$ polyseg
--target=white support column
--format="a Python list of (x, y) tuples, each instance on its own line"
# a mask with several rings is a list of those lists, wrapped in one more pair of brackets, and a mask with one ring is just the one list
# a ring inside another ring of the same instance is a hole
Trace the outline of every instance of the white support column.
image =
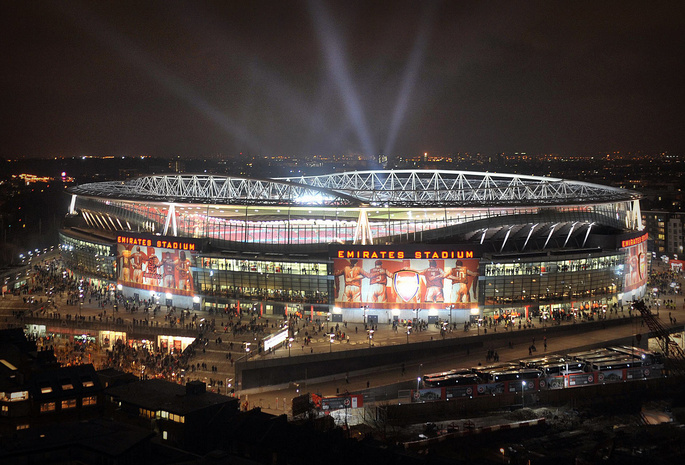
[(544, 250), (548, 244), (548, 243), (552, 236), (555, 229), (558, 224), (559, 223), (555, 224), (551, 227), (549, 234), (545, 243), (543, 247)]
[(500, 249), (500, 253), (502, 252), (506, 244), (512, 230), (513, 226), (508, 229), (501, 247)]
[(582, 246), (584, 247), (586, 242), (588, 238), (593, 225), (594, 225), (594, 222), (588, 225), (588, 227)]
[(74, 214), (75, 212), (75, 206), (77, 195), (73, 194), (71, 200), (69, 208), (69, 214)]
[(525, 249), (534, 230), (537, 227), (538, 223), (532, 225), (530, 230), (528, 234), (522, 249), (523, 250)]
[(353, 244), (369, 245), (373, 245), (373, 237), (371, 231), (369, 222), (367, 212), (365, 208), (360, 208), (359, 216), (355, 230)]
[(644, 229), (644, 227), (642, 223), (641, 212), (640, 201), (638, 200), (634, 200), (633, 203), (633, 212), (635, 216), (636, 224), (636, 229), (640, 231)]
[(569, 240), (577, 222), (574, 222), (571, 227), (568, 234), (563, 246), (563, 247), (567, 247), (566, 246)]
[(167, 216), (164, 227), (163, 231), (163, 235), (168, 235), (168, 231), (169, 227), (173, 219), (173, 229), (174, 235), (176, 235), (176, 231), (175, 210), (175, 205), (173, 204), (169, 204)]
[[(175, 211), (175, 207), (173, 207), (174, 209), (174, 213), (172, 216), (172, 221), (173, 235), (176, 236), (178, 235), (177, 225), (177, 221)], [(209, 215), (207, 213), (207, 217), (205, 219), (205, 223), (208, 224), (208, 219)]]

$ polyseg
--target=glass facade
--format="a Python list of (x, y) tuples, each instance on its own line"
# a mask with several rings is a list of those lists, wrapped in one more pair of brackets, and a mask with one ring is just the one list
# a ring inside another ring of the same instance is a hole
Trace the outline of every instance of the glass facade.
[(68, 264), (72, 271), (86, 275), (111, 280), (116, 279), (115, 270), (115, 246), (111, 244), (98, 243), (93, 241), (70, 236), (60, 233), (59, 237), (62, 256)]
[(501, 307), (543, 306), (552, 304), (566, 303), (568, 308), (574, 303), (606, 301), (622, 292), (624, 280), (623, 274), (624, 254), (615, 253), (601, 256), (571, 256), (558, 259), (547, 257), (543, 260), (519, 261), (505, 263), (496, 261), (482, 265), (483, 276), (481, 282), (482, 301), (485, 307), (484, 312)]
[(202, 294), (209, 296), (223, 297), (227, 299), (248, 299), (327, 304), (332, 280), (329, 279), (328, 266), (325, 262), (295, 262), (209, 257), (203, 257), (201, 260), (202, 266), (193, 270), (195, 286)]

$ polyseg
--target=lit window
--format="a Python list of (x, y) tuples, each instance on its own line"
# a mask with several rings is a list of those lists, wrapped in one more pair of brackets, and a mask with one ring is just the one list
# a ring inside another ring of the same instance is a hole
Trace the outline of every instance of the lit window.
[(43, 394), (47, 394), (52, 392), (52, 387), (48, 386), (45, 386), (41, 387), (41, 393)]
[(169, 413), (166, 411), (158, 411), (157, 414), (157, 418), (166, 419), (170, 418), (169, 417)]
[(29, 429), (30, 424), (24, 424), (20, 425), (17, 425), (16, 430), (22, 430)]
[(9, 408), (7, 405), (2, 405), (2, 409), (1, 409), (3, 414), (7, 412), (8, 412)]
[(97, 403), (97, 397), (95, 396), (87, 396), (82, 398), (82, 404), (83, 406), (96, 405)]
[(9, 397), (10, 402), (21, 401), (28, 400), (28, 391), (16, 391), (18, 392), (14, 392), (10, 393), (10, 399)]
[(63, 380), (61, 384), (62, 390), (70, 390), (74, 389), (74, 387), (70, 380)]
[(91, 379), (85, 378), (86, 379), (82, 379), (82, 383), (83, 387), (93, 387), (94, 385), (93, 381)]
[(172, 421), (180, 423), (184, 423), (184, 416), (173, 414), (169, 414), (169, 419)]
[(142, 408), (139, 408), (139, 414), (141, 417), (148, 418), (153, 418), (155, 417), (155, 413), (154, 411)]
[(61, 402), (61, 406), (62, 410), (64, 410), (74, 408), (78, 405), (76, 399), (66, 399), (68, 400), (64, 400)]
[(162, 434), (162, 436), (163, 440), (167, 440), (168, 439), (168, 435), (167, 431), (163, 431)]
[(48, 402), (46, 403), (42, 403), (40, 406), (40, 412), (43, 413), (55, 411), (56, 407), (56, 406), (55, 402)]

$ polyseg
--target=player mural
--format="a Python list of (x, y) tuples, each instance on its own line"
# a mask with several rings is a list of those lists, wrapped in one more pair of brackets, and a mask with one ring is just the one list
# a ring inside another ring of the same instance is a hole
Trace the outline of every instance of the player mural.
[(335, 305), (342, 308), (357, 308), (363, 305), (372, 308), (386, 309), (397, 308), (416, 308), (418, 303), (421, 308), (445, 308), (445, 304), (457, 309), (477, 308), (478, 259), (461, 251), (428, 250), (406, 251), (393, 250), (391, 254), (387, 248), (376, 250), (370, 249), (351, 252), (342, 250), (333, 252)]
[(174, 238), (118, 236), (117, 247), (118, 284), (131, 287), (165, 293), (191, 296), (194, 290), (192, 272), (198, 251), (196, 244), (182, 238)]
[(627, 248), (625, 270), (625, 275), (624, 292), (628, 292), (639, 288), (647, 283), (648, 274), (647, 253), (647, 247), (646, 234), (635, 239), (628, 241), (622, 241), (629, 244)]

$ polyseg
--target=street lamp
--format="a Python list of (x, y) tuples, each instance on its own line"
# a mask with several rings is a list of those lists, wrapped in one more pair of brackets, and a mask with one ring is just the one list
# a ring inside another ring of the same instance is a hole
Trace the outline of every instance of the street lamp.
[(407, 333), (406, 331), (407, 339), (407, 345), (409, 342), (409, 336), (411, 332), (412, 327), (410, 324), (407, 328)]
[(522, 408), (524, 407), (525, 401), (525, 395), (526, 385), (527, 385), (526, 381), (522, 381)]
[(335, 335), (334, 333), (330, 333), (329, 336), (329, 353), (332, 353), (332, 342)]
[(418, 368), (417, 385), (417, 392), (419, 389), (419, 384), (421, 380), (421, 374), (420, 376), (421, 369), (423, 365), (424, 364), (420, 364)]
[(370, 330), (368, 331), (369, 339), (369, 347), (371, 347), (372, 343), (372, 341), (374, 330)]
[(294, 339), (294, 338), (290, 337), (292, 338), (289, 338), (288, 349), (289, 347), (289, 358), (291, 354), (291, 349), (292, 343)]

